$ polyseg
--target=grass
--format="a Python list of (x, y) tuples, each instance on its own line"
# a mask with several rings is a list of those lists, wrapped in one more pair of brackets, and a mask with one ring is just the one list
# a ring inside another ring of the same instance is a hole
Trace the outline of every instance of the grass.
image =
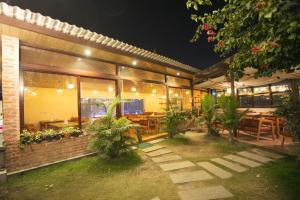
[[(222, 185), (235, 195), (233, 199), (243, 199), (255, 200), (259, 199), (270, 200), (283, 200), (298, 199), (298, 190), (300, 183), (300, 164), (291, 158), (284, 159), (255, 168), (249, 168), (248, 172), (240, 173), (233, 172), (233, 178), (223, 180), (218, 178), (206, 181), (187, 183), (176, 186), (171, 181), (168, 174), (164, 172), (146, 156), (139, 157), (137, 153), (133, 153), (128, 156), (117, 160), (104, 160), (96, 156), (70, 162), (60, 164), (37, 170), (21, 175), (10, 177), (8, 183), (0, 186), (0, 199), (7, 200), (52, 200), (67, 199), (78, 200), (82, 199), (89, 200), (122, 200), (131, 199), (136, 200), (147, 199), (151, 199), (157, 196), (161, 199), (178, 200), (177, 191), (181, 188), (194, 188), (208, 186)], [(223, 138), (206, 137), (202, 134), (188, 133), (184, 135), (178, 135), (159, 144), (171, 149), (176, 154), (180, 155), (185, 159), (195, 162), (200, 161), (206, 161), (212, 158), (219, 157), (244, 150), (248, 150), (253, 147), (244, 144), (236, 143), (233, 145)], [(202, 169), (197, 166), (189, 170)]]

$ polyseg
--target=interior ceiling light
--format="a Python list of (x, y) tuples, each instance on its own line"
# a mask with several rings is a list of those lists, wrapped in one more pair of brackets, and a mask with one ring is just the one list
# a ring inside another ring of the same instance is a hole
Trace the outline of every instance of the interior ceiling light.
[(62, 89), (57, 89), (56, 92), (58, 93), (62, 93)]
[(154, 93), (150, 96), (154, 97), (156, 95)]
[(139, 95), (138, 91), (137, 93), (136, 91), (135, 95)]
[(154, 89), (155, 90), (152, 90), (153, 95), (154, 94), (158, 92)]
[(131, 90), (132, 92), (136, 92), (136, 88), (134, 87), (132, 87)]
[(190, 94), (190, 92), (188, 91), (186, 91), (186, 94)]
[(91, 54), (91, 50), (90, 49), (86, 49), (84, 52), (86, 56), (90, 56)]
[(109, 92), (113, 92), (115, 90), (111, 87), (109, 87), (108, 90)]
[(172, 94), (174, 92), (171, 90), (169, 90), (169, 94)]
[(35, 96), (38, 94), (36, 92), (32, 92), (32, 95)]
[(96, 94), (99, 92), (96, 90), (94, 90), (93, 93)]
[(136, 66), (137, 65), (137, 61), (135, 60), (133, 60), (132, 63), (133, 66)]
[(180, 72), (177, 72), (176, 75), (179, 76), (180, 76)]
[(77, 57), (77, 61), (81, 61), (83, 59), (79, 57), (78, 59)]
[(74, 84), (70, 83), (67, 85), (68, 90), (69, 89), (73, 89), (74, 88)]

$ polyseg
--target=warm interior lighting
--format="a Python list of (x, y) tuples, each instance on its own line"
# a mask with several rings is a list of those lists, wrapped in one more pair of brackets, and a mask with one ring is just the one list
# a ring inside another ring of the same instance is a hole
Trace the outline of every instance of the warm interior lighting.
[(134, 87), (132, 87), (131, 90), (132, 92), (136, 92), (136, 88)]
[(171, 90), (169, 90), (169, 94), (172, 94), (174, 92)]
[(179, 76), (180, 76), (180, 72), (177, 72), (176, 75)]
[(156, 95), (154, 93), (150, 95), (153, 97)]
[(35, 96), (38, 94), (36, 92), (32, 92), (32, 95)]
[(154, 89), (155, 90), (152, 90), (153, 95), (154, 94), (158, 92)]
[(97, 94), (98, 92), (99, 91), (95, 90), (94, 89), (93, 94)]
[(68, 90), (69, 89), (73, 89), (74, 88), (74, 84), (70, 83), (67, 85)]
[(26, 91), (24, 92), (29, 92), (29, 89), (27, 88), (23, 89)]
[(133, 62), (132, 60), (132, 65), (135, 66), (137, 65), (137, 61), (135, 59)]
[(57, 89), (56, 92), (58, 93), (62, 93), (62, 89)]
[(176, 97), (178, 97), (178, 94), (173, 95)]
[(77, 58), (77, 61), (81, 61), (83, 59), (81, 58)]
[(115, 90), (111, 87), (109, 87), (108, 90), (109, 92), (113, 92)]
[(90, 56), (91, 54), (91, 50), (90, 49), (86, 49), (84, 52), (84, 53), (86, 56)]
[(187, 96), (189, 94), (191, 93), (188, 91), (186, 91)]
[(135, 95), (139, 95), (138, 91), (137, 93), (136, 91)]

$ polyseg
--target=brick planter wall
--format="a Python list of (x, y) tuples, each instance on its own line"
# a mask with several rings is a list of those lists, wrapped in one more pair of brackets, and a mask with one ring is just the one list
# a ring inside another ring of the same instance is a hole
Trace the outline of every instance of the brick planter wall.
[(26, 146), (23, 150), (19, 149), (18, 143), (14, 142), (10, 143), (6, 143), (6, 155), (5, 153), (6, 161), (6, 167), (9, 172), (21, 170), (30, 168), (63, 160), (82, 155), (89, 153), (88, 146), (90, 135), (81, 135), (80, 137), (76, 137), (66, 138), (61, 140), (53, 141), (49, 142), (45, 141), (39, 144), (34, 144)]

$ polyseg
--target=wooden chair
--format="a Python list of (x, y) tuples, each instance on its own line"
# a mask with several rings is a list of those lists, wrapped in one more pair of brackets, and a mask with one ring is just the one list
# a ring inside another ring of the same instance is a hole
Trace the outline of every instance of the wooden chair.
[(275, 126), (273, 121), (263, 118), (245, 118), (241, 120), (239, 130), (241, 130), (247, 133), (254, 134), (252, 133), (256, 134), (257, 141), (259, 141), (261, 134), (268, 133), (272, 134), (272, 139), (275, 140)]

